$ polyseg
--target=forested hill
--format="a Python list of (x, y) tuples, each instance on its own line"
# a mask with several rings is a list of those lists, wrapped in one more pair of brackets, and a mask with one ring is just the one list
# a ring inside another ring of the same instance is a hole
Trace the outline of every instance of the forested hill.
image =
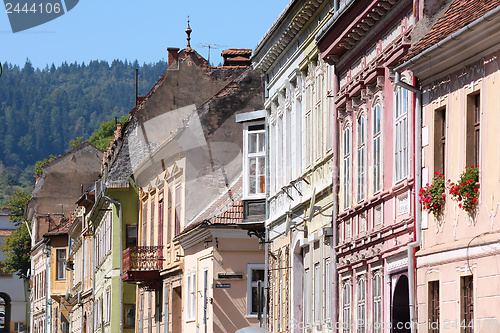
[(165, 61), (140, 66), (137, 61), (133, 62), (115, 60), (110, 64), (105, 61), (92, 61), (88, 64), (64, 63), (59, 67), (52, 66), (36, 70), (28, 60), (22, 68), (7, 63), (3, 64), (3, 74), (0, 79), (0, 166), (24, 169), (47, 157), (51, 154), (56, 156), (68, 150), (70, 140), (80, 136), (86, 140), (103, 121), (110, 120), (116, 116), (120, 117), (128, 113), (134, 106), (135, 90), (135, 68), (139, 68), (139, 94), (143, 95), (148, 92), (168, 67)]

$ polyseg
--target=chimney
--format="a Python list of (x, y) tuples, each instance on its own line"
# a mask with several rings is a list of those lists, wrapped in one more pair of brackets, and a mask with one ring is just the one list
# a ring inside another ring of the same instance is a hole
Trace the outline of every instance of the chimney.
[(169, 47), (168, 49), (167, 47), (168, 55), (168, 66), (170, 69), (171, 64), (176, 60), (177, 60), (179, 48), (177, 48)]

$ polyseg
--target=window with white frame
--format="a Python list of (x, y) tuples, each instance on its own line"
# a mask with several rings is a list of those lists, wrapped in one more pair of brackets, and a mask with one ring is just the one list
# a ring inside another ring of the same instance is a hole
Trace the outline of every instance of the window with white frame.
[(164, 288), (164, 295), (163, 293), (164, 299), (164, 333), (168, 333), (169, 331), (169, 296), (170, 298), (169, 291), (169, 286), (167, 283)]
[(381, 106), (378, 104), (374, 107), (372, 116), (373, 120), (373, 125), (372, 130), (373, 134), (372, 139), (373, 145), (372, 149), (373, 157), (373, 192), (375, 193), (381, 190), (382, 180), (381, 158), (382, 154), (381, 149), (381, 142), (382, 138), (381, 131)]
[(343, 200), (343, 204), (344, 210), (350, 206), (351, 196), (351, 185), (350, 187), (351, 179), (351, 128), (347, 126), (343, 130), (343, 175), (342, 180)]
[(380, 272), (376, 272), (373, 276), (372, 281), (372, 296), (373, 300), (372, 301), (373, 311), (372, 309), (373, 317), (373, 333), (382, 333), (382, 324), (383, 326), (382, 320), (383, 316), (382, 311), (382, 276)]
[(57, 275), (56, 279), (59, 280), (64, 280), (66, 277), (66, 253), (66, 249), (58, 249), (56, 250), (57, 260)]
[(400, 87), (397, 87), (396, 92), (395, 128), (395, 181), (399, 181), (408, 175), (408, 116), (409, 98), (408, 91)]
[(331, 323), (332, 321), (332, 304), (334, 296), (333, 295), (332, 269), (331, 262), (330, 258), (326, 258), (324, 268), (324, 284), (325, 282), (324, 289), (324, 317), (325, 321)]
[(315, 139), (315, 158), (316, 160), (322, 157), (323, 149), (323, 127), (324, 123), (323, 116), (323, 107), (322, 103), (323, 87), (323, 74), (320, 72), (316, 75), (314, 87), (315, 97), (315, 104), (314, 108), (315, 112), (315, 120), (314, 118), (315, 126), (315, 131), (314, 135)]
[(106, 324), (110, 322), (111, 316), (111, 290), (112, 289), (108, 288), (105, 295), (104, 310), (104, 323)]
[(342, 292), (342, 321), (341, 326), (343, 330), (342, 333), (347, 333), (351, 332), (351, 286), (350, 284), (347, 280), (344, 284)]
[(186, 320), (193, 320), (195, 319), (196, 307), (196, 272), (192, 272), (187, 274), (187, 298), (186, 296), (187, 302), (187, 316)]
[(265, 177), (266, 167), (265, 134), (265, 126), (263, 122), (249, 123), (245, 127), (245, 176), (245, 192), (248, 197), (263, 197), (265, 194)]
[(265, 265), (261, 264), (249, 264), (247, 270), (247, 315), (257, 316), (260, 311), (261, 315), (264, 311), (264, 307), (265, 303), (264, 298), (264, 273)]
[(314, 320), (317, 325), (321, 323), (322, 318), (321, 317), (323, 311), (322, 310), (322, 289), (323, 291), (322, 284), (321, 264), (318, 262), (314, 264)]
[(303, 291), (304, 289), (303, 303), (304, 315), (305, 327), (308, 328), (312, 326), (312, 283), (313, 285), (311, 270), (309, 267), (306, 267), (304, 271), (304, 281)]
[(365, 118), (366, 117), (362, 116), (358, 118), (357, 135), (358, 133), (357, 148), (358, 175), (357, 184), (357, 198), (358, 202), (363, 200), (366, 196), (366, 129)]
[(364, 277), (359, 277), (357, 285), (357, 333), (366, 333), (366, 281)]

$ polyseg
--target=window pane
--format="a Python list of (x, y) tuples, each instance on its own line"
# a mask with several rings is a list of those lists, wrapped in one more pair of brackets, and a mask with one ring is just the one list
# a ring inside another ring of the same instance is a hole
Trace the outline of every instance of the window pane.
[(265, 150), (265, 133), (259, 133), (258, 136), (258, 151), (260, 152), (264, 152)]
[(254, 134), (249, 134), (248, 138), (249, 140), (249, 145), (248, 149), (249, 153), (256, 153), (257, 151), (257, 134), (253, 133)]

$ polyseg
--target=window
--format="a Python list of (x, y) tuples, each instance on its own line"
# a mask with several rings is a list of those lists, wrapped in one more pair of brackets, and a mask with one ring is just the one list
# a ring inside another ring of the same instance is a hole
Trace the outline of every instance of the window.
[(357, 291), (357, 333), (366, 333), (366, 281), (364, 277), (358, 278)]
[(111, 316), (111, 291), (109, 288), (106, 292), (104, 302), (104, 323), (106, 324), (110, 322)]
[(365, 125), (365, 117), (361, 116), (358, 121), (358, 129), (357, 127), (358, 135), (358, 140), (357, 144), (358, 148), (358, 154), (357, 158), (358, 166), (358, 178), (357, 183), (358, 187), (357, 192), (357, 196), (358, 202), (363, 200), (366, 196), (366, 161), (366, 148)]
[(480, 132), (480, 94), (476, 93), (468, 96), (467, 107), (467, 122), (466, 145), (466, 166), (477, 166), (479, 163), (479, 154)]
[(163, 192), (161, 194), (161, 198), (158, 203), (158, 246), (161, 248), (159, 249), (160, 253), (158, 254), (161, 254), (161, 249), (163, 246), (163, 225), (164, 211)]
[(143, 327), (144, 309), (144, 295), (142, 292), (139, 296), (139, 305), (138, 324), (138, 332), (143, 332)]
[(395, 180), (398, 181), (407, 176), (408, 172), (408, 100), (409, 98), (407, 90), (400, 87), (398, 87), (396, 91), (395, 133)]
[(169, 187), (168, 191), (167, 204), (168, 202), (167, 215), (167, 242), (170, 242), (171, 240), (172, 220), (172, 199), (173, 201), (171, 189)]
[(145, 201), (142, 206), (142, 218), (141, 216), (142, 221), (141, 234), (141, 242), (142, 246), (146, 246), (146, 239), (147, 221), (147, 205)]
[(151, 203), (150, 210), (150, 236), (149, 245), (153, 246), (154, 244), (154, 231), (155, 219), (154, 221), (155, 213), (155, 197), (153, 196), (151, 196), (150, 201), (151, 199), (150, 205)]
[(372, 285), (373, 284), (372, 296), (373, 298), (373, 321), (374, 333), (381, 333), (383, 325), (383, 315), (382, 310), (383, 312), (382, 301), (382, 275), (378, 272), (373, 275)]
[(187, 320), (194, 320), (195, 318), (196, 306), (196, 274), (197, 273), (193, 272), (192, 273), (188, 273), (187, 278), (187, 312)]
[(326, 321), (331, 323), (332, 319), (332, 304), (334, 297), (332, 291), (333, 291), (333, 287), (331, 266), (331, 262), (330, 258), (326, 258), (324, 268), (324, 284), (325, 282), (324, 291), (324, 304), (325, 302), (324, 311), (324, 317)]
[(247, 315), (255, 315), (262, 314), (264, 310), (264, 265), (258, 264), (248, 264), (247, 279)]
[(342, 180), (343, 194), (343, 205), (344, 209), (349, 208), (351, 199), (350, 195), (351, 187), (350, 189), (351, 167), (351, 129), (347, 126), (343, 131), (343, 176)]
[(348, 282), (344, 284), (342, 295), (342, 305), (343, 303), (342, 312), (342, 323), (341, 327), (343, 328), (343, 332), (346, 333), (351, 332), (351, 286)]
[(322, 319), (321, 317), (322, 311), (322, 287), (321, 283), (322, 279), (320, 263), (319, 262), (314, 264), (314, 320), (316, 324), (320, 324)]
[(174, 235), (176, 236), (180, 233), (181, 215), (181, 185), (179, 182), (177, 185), (176, 183), (175, 194), (175, 228)]
[(435, 332), (439, 332), (439, 315), (440, 311), (439, 300), (439, 281), (430, 281), (428, 284), (428, 326), (429, 332), (433, 333)]
[(66, 249), (58, 249), (56, 250), (57, 258), (57, 280), (62, 280), (66, 278), (66, 269), (65, 271), (66, 263)]
[(266, 163), (265, 154), (266, 156), (265, 147), (265, 126), (263, 123), (257, 124), (249, 124), (246, 130), (246, 138), (247, 142), (245, 146), (246, 150), (245, 174), (246, 176), (245, 182), (246, 186), (246, 194), (249, 196), (261, 196), (265, 194), (265, 177)]
[(125, 321), (124, 319), (125, 324), (124, 328), (135, 328), (135, 304), (124, 304), (124, 309)]
[(460, 278), (461, 287), (461, 292), (460, 309), (461, 315), (460, 319), (461, 333), (474, 333), (474, 306), (473, 283), (473, 276), (464, 276)]
[(168, 333), (169, 331), (168, 329), (169, 327), (169, 285), (165, 285), (164, 290), (164, 333)]
[(310, 329), (312, 322), (312, 282), (311, 270), (308, 266), (304, 272), (304, 284), (303, 288), (304, 292), (303, 302), (304, 316), (305, 327)]
[(440, 171), (444, 173), (445, 169), (446, 133), (446, 108), (442, 108), (435, 111), (434, 128), (434, 172)]
[(373, 173), (373, 192), (375, 193), (381, 190), (382, 184), (381, 154), (381, 142), (382, 138), (381, 131), (381, 105), (376, 105), (373, 111)]
[(127, 225), (126, 228), (126, 248), (133, 247), (137, 246), (137, 225)]

